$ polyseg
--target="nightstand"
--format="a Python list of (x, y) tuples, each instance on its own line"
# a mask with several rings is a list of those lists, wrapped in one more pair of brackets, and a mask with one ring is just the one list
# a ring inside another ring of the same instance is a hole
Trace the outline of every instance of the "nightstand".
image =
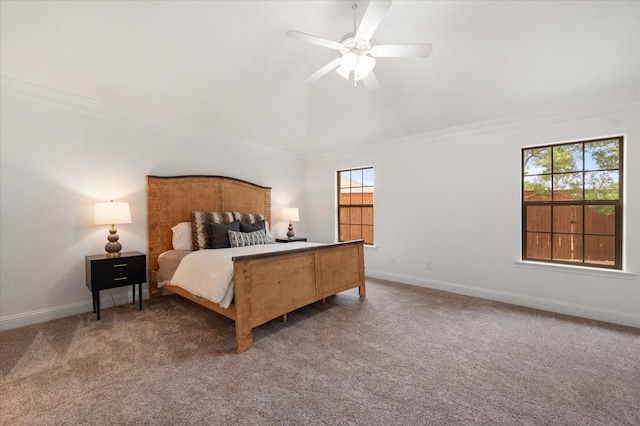
[(276, 242), (282, 243), (299, 242), (306, 242), (308, 238), (304, 237), (293, 237), (292, 239), (284, 238), (278, 238), (277, 237)]
[(123, 252), (120, 257), (114, 258), (108, 257), (104, 254), (98, 255), (85, 256), (86, 282), (87, 287), (92, 291), (94, 313), (97, 313), (97, 320), (100, 320), (100, 299), (99, 292), (102, 290), (131, 285), (133, 290), (133, 304), (135, 304), (135, 284), (139, 285), (139, 310), (142, 310), (142, 283), (147, 282), (146, 271), (146, 255), (139, 252)]

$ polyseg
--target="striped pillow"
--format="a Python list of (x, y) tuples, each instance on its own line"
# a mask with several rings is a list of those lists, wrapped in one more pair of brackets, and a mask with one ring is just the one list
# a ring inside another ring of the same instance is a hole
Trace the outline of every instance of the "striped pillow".
[(192, 240), (192, 246), (193, 250), (209, 249), (213, 248), (210, 231), (207, 222), (228, 224), (234, 222), (234, 214), (231, 212), (212, 212), (192, 211), (190, 214), (191, 218)]
[(257, 231), (244, 233), (244, 232), (228, 231), (229, 239), (231, 247), (241, 247), (264, 244), (269, 244), (265, 229)]
[(233, 212), (233, 215), (234, 219), (248, 224), (253, 224), (260, 221), (264, 221), (266, 219), (265, 218), (264, 214), (258, 213), (247, 213)]

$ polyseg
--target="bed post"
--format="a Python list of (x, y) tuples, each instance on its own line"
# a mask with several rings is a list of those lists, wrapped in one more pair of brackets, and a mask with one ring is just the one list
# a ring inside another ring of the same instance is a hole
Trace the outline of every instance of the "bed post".
[[(152, 279), (148, 279), (148, 296), (150, 299), (158, 297), (162, 294), (157, 284), (154, 279), (150, 278)], [(150, 271), (148, 273), (151, 277), (153, 273), (154, 272)]]
[(238, 263), (234, 262), (234, 296), (236, 312), (236, 318), (235, 322), (236, 330), (236, 350), (238, 354), (244, 352), (250, 348), (252, 344), (252, 339), (251, 294), (251, 279), (246, 262), (239, 263), (243, 266), (238, 266)]
[(364, 247), (361, 243), (358, 248), (359, 264), (360, 274), (359, 297), (363, 298), (366, 297), (365, 277), (364, 258)]

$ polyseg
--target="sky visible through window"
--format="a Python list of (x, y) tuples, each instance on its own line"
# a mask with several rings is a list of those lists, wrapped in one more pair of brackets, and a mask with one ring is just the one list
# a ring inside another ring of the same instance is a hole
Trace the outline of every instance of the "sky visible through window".
[(361, 170), (352, 170), (342, 171), (341, 174), (342, 178), (350, 180), (354, 184), (361, 184), (364, 186), (374, 186), (374, 168), (369, 168)]

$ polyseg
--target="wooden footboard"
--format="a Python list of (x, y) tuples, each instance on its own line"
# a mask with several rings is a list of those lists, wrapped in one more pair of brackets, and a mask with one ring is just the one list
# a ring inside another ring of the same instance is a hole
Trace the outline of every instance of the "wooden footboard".
[(236, 338), (237, 352), (241, 353), (249, 349), (252, 343), (252, 329), (271, 320), (287, 314), (294, 310), (345, 290), (358, 287), (360, 297), (365, 297), (364, 262), (363, 241), (345, 243), (272, 253), (234, 257), (234, 288), (236, 323)]

